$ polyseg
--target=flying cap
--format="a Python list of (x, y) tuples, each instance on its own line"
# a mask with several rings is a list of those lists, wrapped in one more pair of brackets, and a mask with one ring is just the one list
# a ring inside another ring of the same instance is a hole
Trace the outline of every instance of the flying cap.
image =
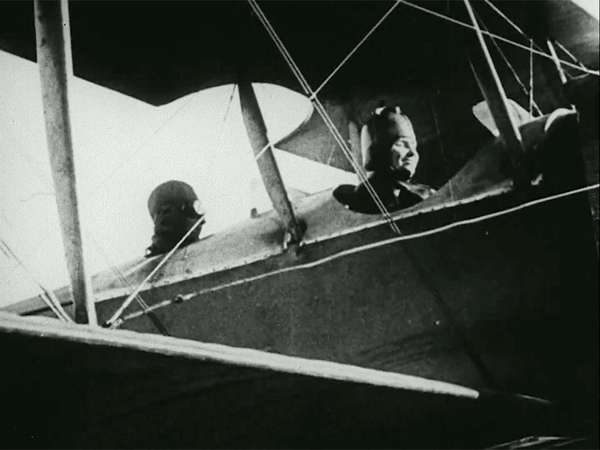
[[(417, 139), (410, 119), (401, 110), (399, 106), (393, 107), (383, 107), (377, 108), (363, 127), (361, 131), (361, 149), (364, 163), (364, 167), (368, 170), (373, 170), (376, 159), (385, 158), (386, 153), (381, 154), (381, 151), (387, 149), (396, 141), (401, 138), (405, 138), (409, 141), (411, 150), (416, 151), (417, 145)], [(381, 146), (384, 145), (382, 150)]]
[(176, 180), (170, 180), (159, 185), (151, 193), (147, 204), (150, 215), (153, 216), (157, 213), (162, 205), (167, 204), (178, 204), (192, 207), (196, 214), (200, 215), (205, 214), (198, 197), (191, 186), (184, 182)]

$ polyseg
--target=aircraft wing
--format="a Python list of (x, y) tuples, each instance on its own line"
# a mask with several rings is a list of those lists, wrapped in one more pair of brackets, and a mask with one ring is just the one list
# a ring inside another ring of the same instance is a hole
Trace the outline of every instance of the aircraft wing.
[(533, 401), (495, 398), (471, 388), (411, 376), (322, 361), (311, 360), (168, 337), (66, 324), (52, 319), (0, 313), (0, 347), (4, 363), (0, 388), (4, 408), (12, 414), (4, 424), (3, 439), (5, 444), (34, 446), (155, 447), (288, 447), (293, 446), (320, 447), (481, 446), (526, 435), (533, 416), (537, 421), (548, 405)]

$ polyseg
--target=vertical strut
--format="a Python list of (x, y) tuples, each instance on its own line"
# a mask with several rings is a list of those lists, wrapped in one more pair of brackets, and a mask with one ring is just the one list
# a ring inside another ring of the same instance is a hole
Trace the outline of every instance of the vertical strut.
[(273, 206), (281, 219), (293, 242), (300, 242), (302, 235), (302, 229), (294, 213), (282, 180), (277, 163), (274, 157), (271, 144), (267, 135), (267, 130), (252, 84), (248, 81), (243, 81), (239, 84), (238, 89), (244, 124), (255, 156), (262, 179)]
[(68, 7), (66, 0), (34, 0), (34, 6), (37, 58), (40, 74), (47, 143), (49, 153), (64, 250), (71, 283), (76, 322), (96, 325), (97, 321), (91, 285), (85, 266), (82, 235), (79, 215), (70, 118), (68, 87), (72, 72), (71, 48)]

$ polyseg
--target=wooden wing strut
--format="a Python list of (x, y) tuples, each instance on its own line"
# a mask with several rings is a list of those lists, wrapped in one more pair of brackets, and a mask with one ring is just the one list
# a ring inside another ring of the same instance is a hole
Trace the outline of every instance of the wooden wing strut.
[(263, 182), (274, 208), (278, 214), (290, 236), (292, 242), (300, 242), (302, 235), (302, 228), (296, 217), (286, 191), (275, 159), (272, 150), (272, 145), (269, 140), (266, 127), (252, 84), (246, 80), (238, 84), (238, 89), (244, 124), (254, 153)]
[(82, 237), (79, 215), (70, 118), (68, 88), (69, 80), (72, 76), (72, 67), (68, 8), (66, 0), (34, 0), (37, 58), (40, 74), (47, 141), (63, 243), (75, 307), (74, 316), (77, 323), (97, 324), (96, 314), (90, 280), (85, 267)]

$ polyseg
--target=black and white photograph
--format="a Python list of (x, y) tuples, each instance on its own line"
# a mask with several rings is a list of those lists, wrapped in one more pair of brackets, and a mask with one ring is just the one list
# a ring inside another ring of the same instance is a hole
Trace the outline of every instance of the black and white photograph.
[(405, 449), (599, 449), (599, 330), (599, 0), (0, 0), (0, 448)]

